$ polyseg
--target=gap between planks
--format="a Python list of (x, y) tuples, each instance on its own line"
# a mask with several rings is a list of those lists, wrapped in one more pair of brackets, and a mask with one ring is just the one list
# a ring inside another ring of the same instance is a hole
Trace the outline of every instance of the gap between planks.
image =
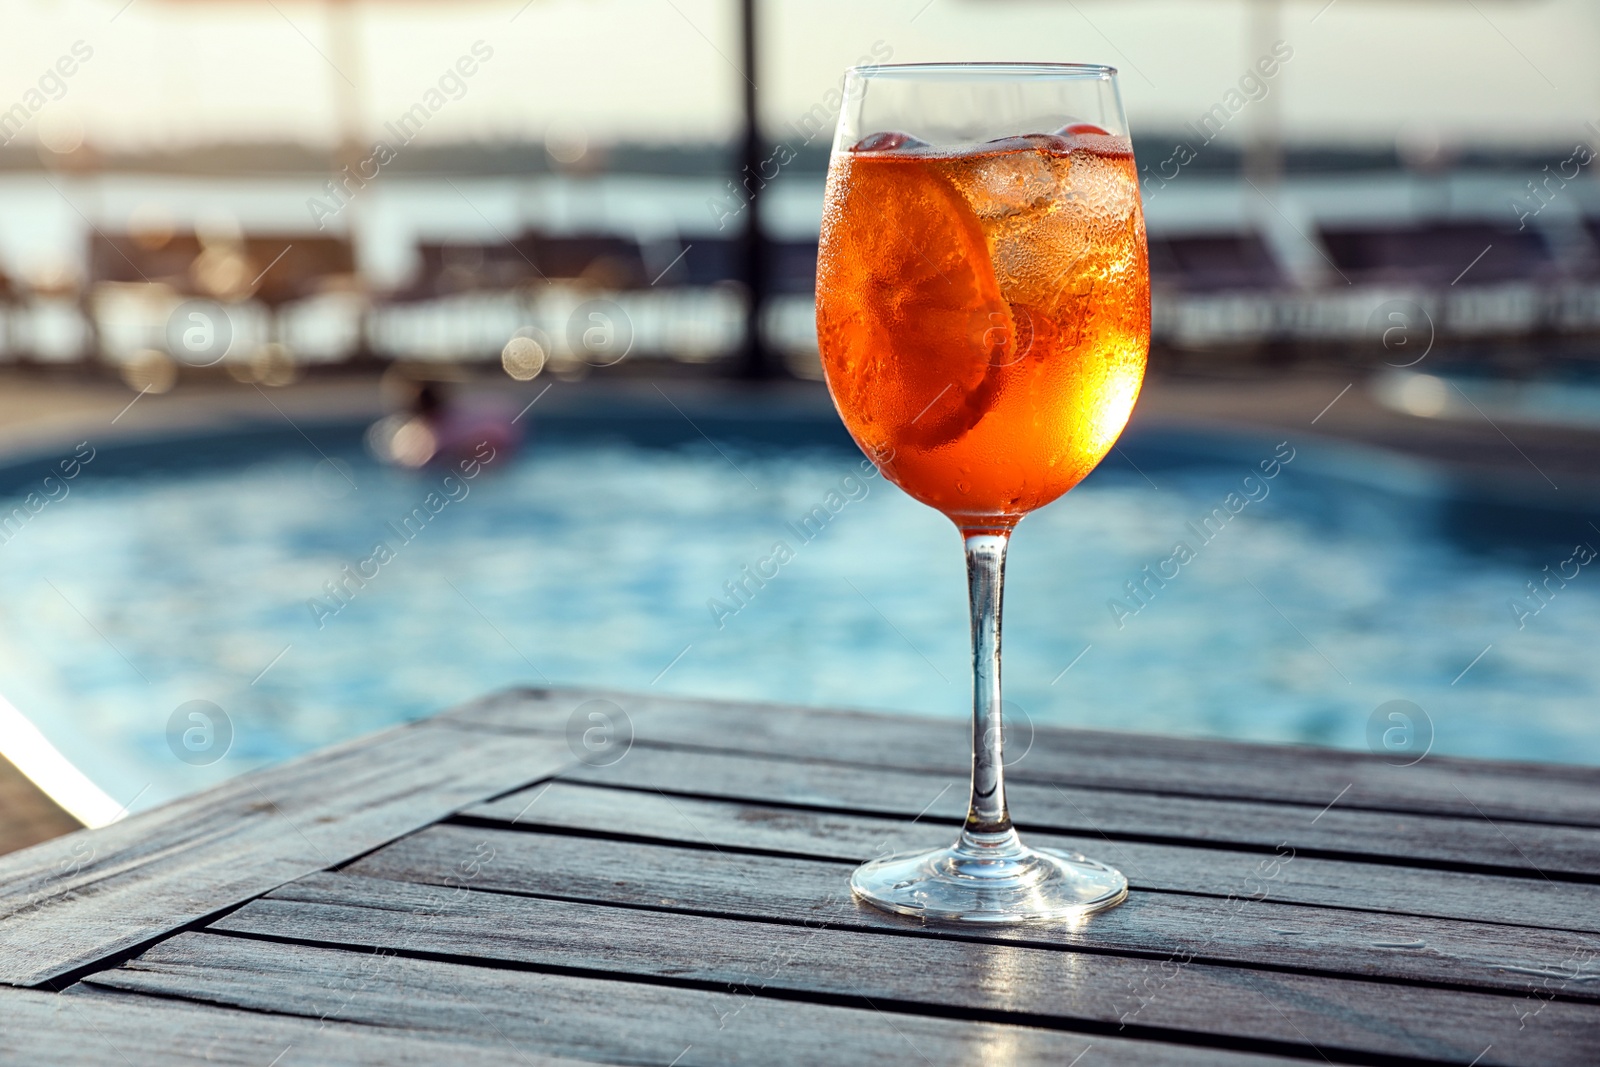
[[(1344, 789), (1341, 806), (1374, 812), (1478, 816), (1548, 825), (1600, 827), (1600, 769), (1571, 765), (1542, 765), (1437, 757), (1406, 767), (1392, 766), (1377, 756), (1340, 750), (1038, 727), (1030, 745), (1039, 755), (1028, 766), (1013, 758), (1007, 772), (1013, 781), (1189, 798), (1209, 797), (1321, 807)], [(638, 693), (587, 690), (533, 689), (498, 693), (449, 714), (454, 725), (515, 733), (553, 731), (561, 714), (597, 697), (617, 702), (630, 717), (635, 745), (685, 751), (746, 754), (792, 763), (823, 763), (845, 767), (965, 774), (970, 732), (964, 721), (744, 702), (693, 700)], [(1044, 761), (1054, 761), (1065, 770), (1040, 771)], [(1254, 791), (1240, 791), (1240, 782), (1252, 782)]]
[[(1295, 856), (1275, 868), (1264, 854), (1114, 841), (1088, 836), (1066, 838), (1034, 832), (1029, 838), (1041, 846), (1086, 849), (1122, 867), (1136, 888), (1244, 896), (1268, 890), (1301, 903), (1350, 907), (1359, 910), (1485, 921), (1579, 932), (1600, 931), (1592, 888), (1578, 884)], [(462, 824), (529, 830), (723, 852), (856, 863), (886, 852), (948, 844), (954, 828), (878, 816), (843, 815), (716, 800), (679, 799), (557, 782), (550, 784), (533, 815), (514, 827), (492, 804), (478, 807), (452, 821)]]
[[(1315, 975), (1396, 981), (1516, 993), (1535, 988), (1529, 975), (1556, 973), (1566, 962), (1600, 956), (1600, 939), (1576, 933), (1466, 920), (1378, 913), (1272, 899), (1234, 901), (1181, 891), (1137, 891), (1123, 904), (1077, 928), (1063, 924), (987, 929), (924, 923), (852, 903), (846, 888), (850, 865), (831, 860), (783, 860), (589, 839), (582, 849), (559, 835), (439, 826), (395, 843), (347, 870), (346, 874), (403, 883), (624, 908), (794, 926), (840, 925), (871, 933), (1130, 956), (1156, 960), (1182, 957), (1219, 965), (1258, 967)], [(314, 876), (276, 890), (267, 900), (298, 896), (324, 876)], [(1566, 984), (1559, 992), (1572, 999), (1600, 999), (1600, 989)], [(465, 885), (460, 868), (467, 866), (475, 872)], [(232, 929), (238, 919), (214, 925)]]

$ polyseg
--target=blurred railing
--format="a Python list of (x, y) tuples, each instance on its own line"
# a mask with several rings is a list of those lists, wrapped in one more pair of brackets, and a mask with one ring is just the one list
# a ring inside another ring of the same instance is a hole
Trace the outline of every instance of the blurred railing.
[(1248, 352), (1268, 345), (1312, 351), (1345, 345), (1385, 347), (1399, 366), (1441, 343), (1479, 341), (1490, 338), (1535, 342), (1600, 334), (1600, 256), (1593, 241), (1600, 224), (1588, 219), (1555, 232), (1468, 221), (1323, 226), (1303, 237), (1313, 242), (1326, 267), (1315, 282), (1295, 281), (1260, 232), (1196, 234), (1151, 238), (1151, 264), (1155, 290), (1153, 332), (1158, 341), (1182, 350), (1230, 350)]
[[(358, 273), (356, 250), (348, 240), (314, 233), (209, 237), (193, 233), (104, 233), (89, 236), (88, 277), (82, 284), (26, 287), (0, 276), (0, 361), (109, 368), (138, 388), (160, 389), (189, 368), (214, 367), (244, 381), (279, 383), (317, 366), (370, 364), (396, 360), (471, 363), (500, 361), (513, 337), (534, 341), (540, 367), (573, 374), (628, 359), (710, 365), (732, 358), (742, 346), (745, 301), (735, 238), (639, 240), (614, 234), (525, 232), (498, 243), (419, 243), (413, 279), (390, 292), (373, 289)], [(1312, 272), (1282, 255), (1281, 238), (1250, 227), (1151, 234), (1155, 345), (1176, 354), (1251, 359), (1268, 350), (1326, 354), (1342, 346), (1383, 344), (1397, 366), (1443, 342), (1504, 338), (1536, 341), (1600, 336), (1600, 219), (1580, 219), (1562, 228), (1523, 229), (1476, 220), (1321, 225), (1300, 234), (1316, 251)], [(770, 241), (768, 276), (772, 295), (762, 317), (767, 342), (798, 375), (816, 374), (813, 298), (816, 241)]]

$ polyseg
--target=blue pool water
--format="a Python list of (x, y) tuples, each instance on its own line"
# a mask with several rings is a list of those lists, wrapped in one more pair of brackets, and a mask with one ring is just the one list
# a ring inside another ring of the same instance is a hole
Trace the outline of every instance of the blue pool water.
[[(695, 443), (661, 446), (550, 434), (516, 458), (501, 455), (471, 482), (385, 469), (364, 455), (357, 426), (313, 431), (335, 468), (291, 430), (105, 450), (0, 548), (0, 692), (110, 795), (141, 808), (257, 766), (514, 684), (549, 682), (965, 716), (967, 631), (959, 542), (948, 522), (860, 468), (860, 456), (825, 431), (812, 444), (788, 447)], [(1433, 472), (1302, 440), (1289, 443), (1295, 457), (1266, 481), (1258, 465), (1284, 453), (1276, 440), (1131, 434), (1088, 483), (1020, 526), (1009, 565), (1005, 649), (1007, 697), (1034, 722), (1366, 748), (1374, 709), (1393, 699), (1414, 701), (1432, 723), (1435, 753), (1600, 763), (1600, 566), (1585, 566), (1520, 628), (1510, 605), (1547, 564), (1557, 570), (1576, 542), (1600, 540), (1583, 516), (1481, 507), (1443, 494)], [(175, 757), (167, 739), (173, 710), (194, 699), (222, 707), (235, 734), (226, 759), (198, 767)], [(381, 540), (393, 553), (343, 605), (324, 586), (372, 555)], [(43, 472), (39, 464), (13, 466), (0, 483), (9, 510)], [(725, 589), (748, 565), (773, 576), (739, 603)], [(406, 540), (391, 528), (436, 493), (437, 511)], [(1170, 577), (1140, 604), (1124, 591), (1148, 566)], [(809, 541), (793, 524), (831, 501), (837, 511)], [(1230, 504), (1238, 514), (1197, 534), (1195, 523)]]

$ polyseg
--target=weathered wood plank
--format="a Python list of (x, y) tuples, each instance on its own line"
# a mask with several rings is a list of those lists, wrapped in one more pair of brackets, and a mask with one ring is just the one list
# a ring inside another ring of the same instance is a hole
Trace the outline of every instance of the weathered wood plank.
[[(1311, 748), (1037, 727), (1025, 756), (1011, 755), (1011, 780), (1201, 796), (1291, 802), (1320, 806), (1341, 793), (1341, 807), (1600, 826), (1600, 768), (1458, 759), (1430, 755), (1410, 767), (1395, 766), (1371, 754)], [(615, 701), (631, 718), (637, 744), (687, 747), (960, 775), (967, 771), (971, 727), (967, 722), (746, 702), (698, 700), (613, 691), (528, 688), (499, 694), (453, 713), (455, 722), (511, 731), (560, 730), (579, 704), (598, 697)], [(1029, 730), (1021, 726), (1012, 745), (1028, 745)]]
[(1592, 1066), (1590, 1039), (1600, 1032), (1600, 1004), (1543, 1003), (1538, 1027), (1518, 1025), (1532, 1005), (1523, 997), (1174, 961), (1143, 996), (1139, 984), (1152, 978), (1147, 962), (1120, 956), (919, 936), (903, 937), (836, 927), (834, 921), (852, 916), (857, 905), (842, 896), (810, 927), (619, 908), (467, 890), (451, 893), (400, 882), (325, 874), (308, 876), (211, 924), (210, 929), (372, 950), (443, 954), (597, 973), (637, 976), (755, 991), (845, 998), (866, 996), (930, 1016), (953, 1008), (1018, 1017), (1018, 1021), (1071, 1029), (1087, 1024), (1152, 1028), (1245, 1047), (1305, 1045), (1307, 1051), (1370, 1053), (1490, 1065), (1532, 1062)]
[[(1039, 831), (1028, 836), (1035, 845), (1083, 851), (1119, 866), (1137, 888), (1230, 896), (1268, 895), (1274, 901), (1600, 933), (1600, 915), (1594, 907), (1596, 888), (1583, 884), (1299, 857), (1272, 867), (1279, 855), (1108, 840), (1092, 834), (1067, 837)], [(957, 829), (931, 821), (848, 815), (725, 801), (701, 800), (556, 782), (468, 809), (466, 814), (504, 824), (636, 838), (698, 848), (760, 850), (799, 857), (858, 862), (883, 854), (950, 843)]]
[(109, 992), (68, 996), (0, 986), (0, 1063), (44, 1067), (57, 1064), (75, 1067), (165, 1067), (169, 1065), (232, 1065), (236, 1067), (297, 1067), (374, 1064), (390, 1067), (429, 1067), (442, 1063), (470, 1067), (502, 1067), (514, 1057), (531, 1067), (576, 1067), (584, 1061), (555, 1058), (503, 1044), (499, 1049), (424, 1031), (396, 1033), (370, 1027), (234, 1010), (130, 994)]
[[(1135, 954), (1143, 958), (1137, 981), (1158, 980), (1179, 961), (1225, 962), (1366, 978), (1385, 978), (1480, 988), (1518, 995), (1545, 995), (1557, 986), (1565, 997), (1600, 1000), (1600, 937), (1495, 924), (1367, 913), (1239, 897), (1238, 901), (1168, 892), (1134, 892), (1126, 903), (1079, 926), (1048, 924), (981, 931), (917, 923), (848, 901), (848, 863), (783, 858), (446, 824), (412, 834), (347, 866), (346, 873), (437, 886), (441, 900), (470, 886), (474, 890), (832, 927)], [(253, 905), (215, 925), (233, 930), (252, 916)], [(286, 899), (302, 892), (306, 879), (275, 890), (273, 897)]]
[(182, 997), (257, 1011), (434, 1031), (500, 1049), (506, 1044), (584, 1059), (700, 1067), (758, 1064), (830, 1067), (916, 1062), (943, 1064), (997, 1062), (1055, 1067), (1070, 1064), (1091, 1046), (1108, 1061), (1157, 1066), (1255, 1067), (1290, 1062), (1278, 1057), (1188, 1047), (1098, 1034), (1089, 1037), (1043, 1028), (920, 1016), (893, 1010), (795, 1002), (741, 991), (712, 990), (570, 975), (490, 968), (383, 954), (267, 942), (201, 933), (184, 933), (114, 970), (96, 973), (74, 988), (101, 988)]
[[(564, 690), (494, 696), (431, 721), (336, 749), (120, 824), (0, 859), (0, 984), (69, 980), (97, 961), (150, 946), (140, 959), (90, 975), (63, 996), (0, 991), (28, 999), (25, 1026), (0, 1046), (49, 1050), (36, 998), (160, 1013), (184, 996), (224, 1062), (257, 1050), (250, 1026), (317, 1026), (326, 1016), (352, 1043), (319, 1046), (304, 1062), (352, 1062), (365, 1032), (350, 1021), (419, 1030), (445, 1048), (379, 1062), (506, 1060), (533, 1049), (590, 1061), (659, 1063), (916, 1061), (1069, 1063), (1090, 1044), (1111, 1061), (1182, 1063), (1322, 1062), (1587, 1063), (1600, 1023), (1598, 945), (1593, 880), (1600, 864), (1600, 771), (1435, 760), (1402, 769), (1348, 754), (1041, 729), (1012, 771), (1015, 804), (1035, 843), (1083, 849), (1123, 866), (1137, 889), (1129, 903), (1077, 930), (1049, 927), (977, 932), (922, 926), (854, 905), (846, 891), (849, 864), (874, 854), (947, 841), (964, 804), (967, 724)], [(631, 754), (604, 769), (578, 765), (567, 745), (571, 712), (597, 696), (626, 707), (639, 735)], [(142, 1037), (129, 1062), (181, 1061), (203, 1045), (179, 1036), (163, 1060), (155, 1023), (130, 1023)], [(393, 956), (396, 950), (469, 959), (473, 965)], [(569, 780), (479, 802), (565, 771)], [(211, 917), (223, 934), (180, 932)], [(320, 872), (376, 848), (340, 875)]]
[(564, 741), (541, 736), (497, 736), (424, 721), (322, 751), (280, 767), (244, 776), (220, 787), (94, 831), (82, 831), (0, 858), (0, 984), (38, 986), (311, 872), (334, 865), (471, 804), (551, 774), (573, 760)]
[[(1343, 808), (1331, 795), (1318, 806), (1156, 795), (1021, 782), (1009, 785), (1010, 808), (1022, 827), (1059, 833), (1267, 848), (1286, 845), (1294, 850), (1359, 858), (1368, 856), (1555, 877), (1570, 875), (1600, 882), (1600, 829), (1491, 821), (1478, 817), (1384, 813)], [(966, 813), (967, 781), (964, 776), (843, 767), (732, 754), (641, 748), (605, 767), (576, 766), (563, 776), (573, 780), (658, 792), (839, 809), (864, 813), (961, 819)]]

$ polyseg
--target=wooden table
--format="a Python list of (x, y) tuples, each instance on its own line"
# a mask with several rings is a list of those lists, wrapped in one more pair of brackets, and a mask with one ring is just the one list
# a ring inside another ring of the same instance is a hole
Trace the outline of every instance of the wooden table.
[(1122, 867), (1134, 887), (1127, 904), (1083, 923), (988, 930), (923, 925), (854, 904), (845, 884), (853, 863), (882, 852), (947, 842), (964, 809), (965, 723), (543, 689), (509, 693), (251, 776), (98, 831), (73, 834), (0, 860), (0, 1062), (29, 1064), (318, 1063), (937, 1064), (1476, 1064), (1585, 1065), (1600, 1061), (1600, 771), (1426, 758), (1406, 768), (1358, 754), (1044, 729), (1012, 739), (1012, 802), (1033, 842), (1081, 849)]

